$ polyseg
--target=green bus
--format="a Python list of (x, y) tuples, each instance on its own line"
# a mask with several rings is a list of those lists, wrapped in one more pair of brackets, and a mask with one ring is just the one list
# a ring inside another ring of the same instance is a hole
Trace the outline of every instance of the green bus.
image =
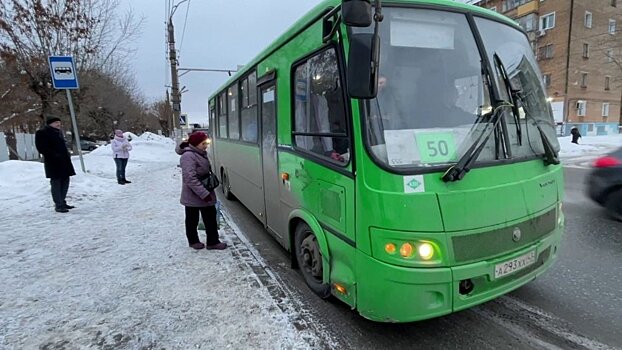
[(333, 295), (370, 320), (388, 322), (408, 322), (436, 317), (472, 307), (514, 290), (544, 273), (556, 259), (563, 232), (563, 180), (554, 123), (534, 54), (526, 33), (514, 22), (493, 11), (445, 0), (324, 0), (237, 73), (209, 99), (209, 123), (214, 138), (208, 152), (226, 199), (237, 198), (262, 222), (268, 232), (291, 254), (293, 268), (299, 268), (307, 285), (323, 299)]

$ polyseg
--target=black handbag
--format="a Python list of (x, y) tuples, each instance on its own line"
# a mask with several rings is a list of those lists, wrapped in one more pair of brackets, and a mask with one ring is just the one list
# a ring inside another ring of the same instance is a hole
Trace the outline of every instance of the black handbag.
[(216, 175), (210, 169), (209, 173), (204, 177), (200, 180), (203, 186), (210, 192), (214, 191), (219, 185), (220, 183)]

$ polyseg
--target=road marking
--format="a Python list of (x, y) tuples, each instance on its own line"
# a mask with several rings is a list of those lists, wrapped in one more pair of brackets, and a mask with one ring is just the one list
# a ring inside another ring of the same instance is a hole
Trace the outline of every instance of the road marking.
[[(588, 349), (613, 350), (616, 348), (576, 333), (564, 326), (567, 322), (536, 307), (528, 304), (512, 296), (507, 295), (490, 302), (501, 304), (501, 306), (510, 310), (510, 312), (497, 312), (492, 308), (479, 307), (472, 309), (474, 312), (492, 321), (496, 324), (528, 341), (542, 348), (554, 350), (568, 348), (568, 343), (572, 343), (579, 347)], [(549, 337), (543, 337), (545, 331), (551, 336)], [(522, 318), (526, 321), (520, 320), (515, 318)]]

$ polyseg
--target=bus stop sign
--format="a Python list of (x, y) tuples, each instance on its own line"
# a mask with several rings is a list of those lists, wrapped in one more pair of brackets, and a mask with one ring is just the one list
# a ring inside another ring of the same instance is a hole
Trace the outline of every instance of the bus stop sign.
[(53, 86), (56, 89), (78, 89), (79, 87), (74, 62), (72, 56), (49, 56), (49, 63)]

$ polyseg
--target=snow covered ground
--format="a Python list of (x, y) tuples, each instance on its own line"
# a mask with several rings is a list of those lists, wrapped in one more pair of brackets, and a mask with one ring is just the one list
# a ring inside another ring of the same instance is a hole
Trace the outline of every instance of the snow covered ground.
[(571, 143), (571, 138), (570, 136), (558, 138), (561, 147), (560, 156), (562, 159), (575, 158), (593, 158), (611, 151), (611, 150), (622, 147), (622, 134), (617, 135), (599, 136), (587, 136), (583, 137), (579, 140), (579, 144), (575, 144)]
[[(179, 204), (180, 172), (172, 141), (154, 134), (144, 134), (140, 136), (132, 135), (133, 148), (126, 175), (134, 183), (122, 186), (116, 184), (110, 146), (104, 146), (84, 156), (87, 173), (82, 174), (77, 156), (72, 159), (78, 175), (71, 178), (68, 202), (78, 207), (65, 214), (55, 212), (41, 163), (12, 161), (0, 163), (0, 321), (0, 349), (136, 349), (307, 348), (330, 347), (334, 344), (325, 331), (313, 321), (298, 299), (263, 262), (260, 256), (232, 222), (227, 219), (220, 231), (221, 236), (231, 247), (224, 251), (195, 251), (187, 247), (184, 231), (183, 207)], [(569, 137), (560, 138), (562, 161), (567, 164), (579, 159), (589, 160), (622, 145), (622, 135), (600, 137), (583, 137), (578, 145), (572, 144)]]
[(77, 208), (65, 214), (55, 212), (41, 163), (12, 161), (0, 163), (0, 321), (0, 349), (142, 349), (315, 348), (331, 343), (323, 331), (311, 323), (300, 303), (269, 269), (234, 225), (224, 224), (219, 235), (232, 246), (224, 251), (196, 251), (188, 248), (185, 236), (183, 207), (179, 204), (180, 172), (173, 141), (151, 134), (143, 135), (132, 140), (133, 148), (127, 170), (127, 178), (134, 183), (123, 186), (116, 184), (110, 146), (101, 147), (83, 157), (88, 174), (81, 173), (78, 157), (72, 158), (78, 176), (72, 177), (67, 200)]

